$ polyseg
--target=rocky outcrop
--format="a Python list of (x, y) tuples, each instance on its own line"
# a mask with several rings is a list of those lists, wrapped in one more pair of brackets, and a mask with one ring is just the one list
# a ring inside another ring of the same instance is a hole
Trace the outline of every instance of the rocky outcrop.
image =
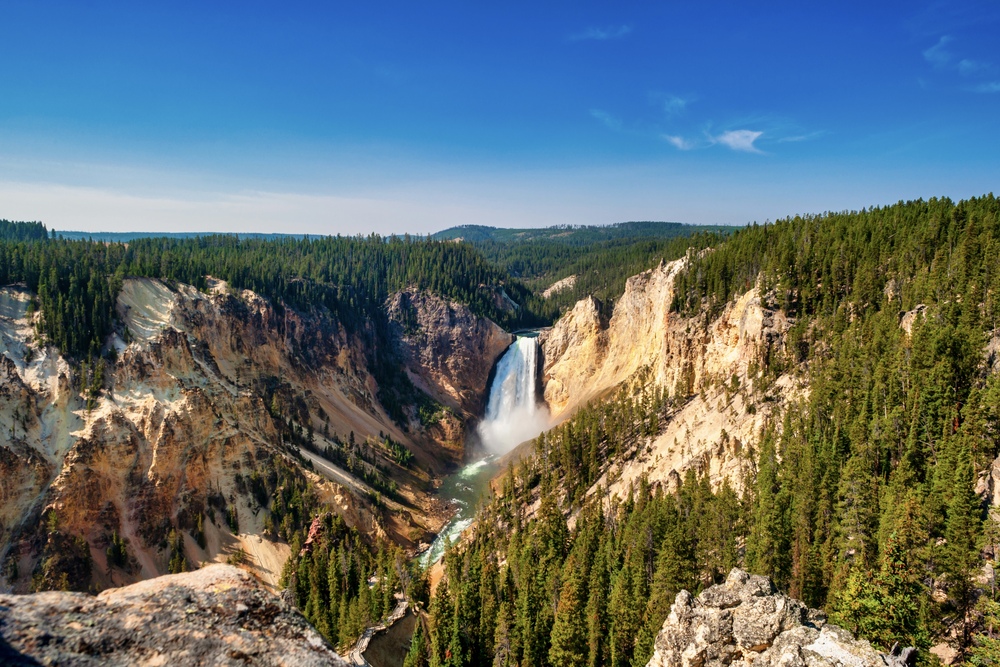
[(927, 306), (924, 304), (918, 304), (911, 310), (900, 314), (900, 328), (910, 335), (914, 325), (918, 320), (926, 317), (927, 311)]
[(560, 292), (573, 288), (577, 281), (577, 276), (574, 274), (561, 279), (555, 282), (543, 291), (541, 293), (541, 297), (547, 299)]
[(726, 479), (739, 489), (746, 474), (745, 448), (752, 445), (772, 414), (804, 392), (793, 375), (784, 376), (765, 387), (759, 371), (771, 356), (784, 354), (785, 333), (792, 323), (756, 287), (732, 300), (714, 320), (701, 313), (689, 318), (671, 311), (675, 276), (687, 266), (684, 258), (631, 277), (608, 322), (601, 321), (599, 304), (592, 298), (582, 299), (540, 338), (544, 360), (544, 398), (555, 418), (565, 415), (643, 372), (646, 380), (660, 385), (678, 400), (680, 407), (658, 437), (638, 445), (632, 458), (621, 461), (610, 490), (625, 496), (629, 485), (644, 475), (652, 482), (673, 486), (689, 466), (708, 470), (714, 485)]
[(867, 641), (857, 640), (846, 630), (828, 623), (823, 612), (808, 609), (802, 602), (778, 593), (769, 579), (734, 569), (723, 584), (711, 587), (696, 597), (684, 590), (678, 594), (669, 615), (655, 641), (655, 652), (646, 667), (789, 667), (898, 667), (915, 663), (915, 651), (906, 649), (893, 656), (875, 651)]
[(108, 590), (96, 596), (77, 593), (50, 592), (31, 595), (0, 595), (0, 661), (8, 665), (63, 665), (98, 666), (169, 665), (179, 667), (190, 665), (334, 666), (347, 665), (297, 611), (266, 590), (243, 571), (224, 565), (215, 565), (190, 573), (160, 577), (122, 588)]
[(496, 361), (513, 341), (514, 337), (489, 319), (476, 316), (468, 307), (426, 292), (411, 289), (395, 293), (386, 304), (396, 341), (411, 379), (416, 386), (438, 401), (466, 417), (476, 416), (482, 413), (488, 391), (489, 376)]

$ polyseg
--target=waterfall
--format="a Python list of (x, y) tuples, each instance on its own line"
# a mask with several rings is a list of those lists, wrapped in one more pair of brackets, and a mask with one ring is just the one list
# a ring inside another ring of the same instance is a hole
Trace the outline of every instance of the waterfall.
[(536, 393), (538, 356), (538, 340), (536, 335), (524, 335), (518, 337), (497, 364), (494, 380), (490, 388), (485, 416), (478, 429), (482, 444), (493, 454), (503, 454), (522, 442), (534, 438), (549, 425), (549, 415), (545, 408), (538, 405)]

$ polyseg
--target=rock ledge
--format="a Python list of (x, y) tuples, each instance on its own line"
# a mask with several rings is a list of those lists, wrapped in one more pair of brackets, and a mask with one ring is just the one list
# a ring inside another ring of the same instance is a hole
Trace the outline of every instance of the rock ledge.
[(911, 648), (892, 655), (877, 652), (867, 641), (855, 639), (850, 632), (826, 622), (825, 613), (807, 608), (802, 602), (778, 593), (770, 579), (734, 569), (723, 584), (706, 589), (696, 598), (686, 591), (678, 593), (669, 615), (655, 641), (655, 653), (646, 667), (819, 667), (902, 667), (915, 660), (915, 654)]
[(227, 565), (213, 565), (190, 573), (164, 576), (92, 596), (79, 593), (50, 592), (31, 595), (0, 595), (0, 665), (167, 665), (177, 667), (188, 665), (255, 665), (338, 666), (347, 665), (298, 612), (266, 590), (247, 573)]

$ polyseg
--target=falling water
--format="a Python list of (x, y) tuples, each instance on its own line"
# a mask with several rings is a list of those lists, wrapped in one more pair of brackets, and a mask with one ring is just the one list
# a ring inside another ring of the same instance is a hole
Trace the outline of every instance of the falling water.
[(495, 454), (504, 454), (520, 443), (533, 438), (546, 428), (549, 420), (547, 410), (539, 407), (536, 396), (538, 355), (538, 340), (536, 335), (522, 335), (510, 346), (497, 365), (495, 376), (490, 390), (486, 412), (478, 430), (481, 441), (487, 450)]
[(431, 546), (418, 557), (421, 565), (426, 568), (440, 558), (449, 542), (456, 542), (473, 521), (477, 504), (489, 487), (489, 483), (496, 471), (496, 457), (509, 451), (519, 443), (532, 439), (549, 425), (548, 410), (538, 406), (536, 392), (538, 353), (537, 336), (528, 334), (518, 337), (497, 364), (494, 380), (491, 386), (485, 415), (477, 430), (480, 440), (488, 453), (484, 458), (469, 464), (443, 481), (439, 494), (455, 507), (456, 513), (441, 530)]

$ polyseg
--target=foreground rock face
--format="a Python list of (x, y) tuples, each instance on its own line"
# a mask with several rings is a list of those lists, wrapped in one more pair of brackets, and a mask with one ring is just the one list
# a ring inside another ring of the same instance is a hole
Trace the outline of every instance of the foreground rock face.
[(777, 593), (771, 581), (765, 577), (751, 575), (735, 568), (724, 583), (707, 589), (696, 598), (685, 590), (678, 594), (669, 616), (656, 639), (655, 652), (647, 667), (774, 667), (871, 667), (902, 666), (915, 657), (910, 649), (903, 650), (903, 656), (882, 654), (865, 641), (856, 640), (848, 631), (827, 623), (823, 613), (806, 607), (802, 602)]
[(0, 663), (15, 665), (171, 665), (271, 665), (338, 666), (346, 664), (298, 612), (267, 591), (245, 572), (227, 565), (215, 565), (190, 573), (161, 577), (118, 589), (108, 590), (95, 597), (84, 594), (54, 592), (21, 596), (0, 594)]

